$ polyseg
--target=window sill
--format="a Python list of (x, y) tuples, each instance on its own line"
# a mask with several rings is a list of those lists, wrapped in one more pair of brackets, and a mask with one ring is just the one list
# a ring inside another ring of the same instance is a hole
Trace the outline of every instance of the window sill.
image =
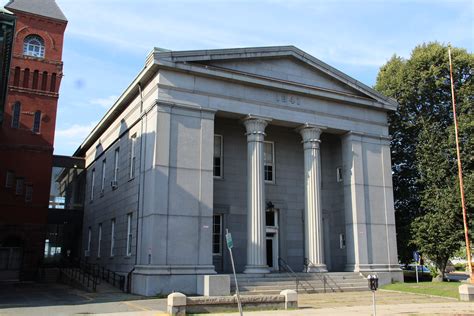
[(133, 257), (131, 255), (127, 255), (123, 258), (126, 259), (130, 259)]

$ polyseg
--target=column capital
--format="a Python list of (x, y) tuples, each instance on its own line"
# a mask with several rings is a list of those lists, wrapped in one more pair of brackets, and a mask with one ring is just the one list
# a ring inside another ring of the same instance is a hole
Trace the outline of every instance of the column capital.
[(310, 146), (307, 148), (318, 147), (319, 147), (319, 143), (321, 142), (320, 137), (322, 131), (326, 128), (314, 125), (312, 125), (307, 123), (297, 128), (297, 131), (301, 134), (302, 138), (302, 142), (305, 146), (306, 149), (308, 144)]
[(249, 116), (245, 117), (242, 121), (246, 128), (246, 134), (247, 136), (252, 135), (260, 135), (265, 136), (265, 129), (268, 124), (268, 123), (272, 120), (267, 118), (258, 116), (248, 115)]

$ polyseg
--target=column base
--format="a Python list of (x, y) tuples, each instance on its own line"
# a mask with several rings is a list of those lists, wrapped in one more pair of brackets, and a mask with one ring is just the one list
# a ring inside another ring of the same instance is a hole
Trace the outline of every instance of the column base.
[(311, 273), (324, 272), (328, 272), (327, 268), (325, 264), (313, 264), (306, 267), (304, 272)]
[(270, 273), (270, 271), (268, 265), (247, 265), (243, 273), (246, 274), (265, 274)]

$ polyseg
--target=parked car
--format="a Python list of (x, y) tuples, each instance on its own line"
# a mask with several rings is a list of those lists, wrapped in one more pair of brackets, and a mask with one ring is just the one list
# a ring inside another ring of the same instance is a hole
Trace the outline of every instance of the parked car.
[(418, 270), (418, 280), (421, 281), (431, 281), (432, 279), (431, 271), (427, 266), (421, 265), (410, 264), (408, 265), (402, 265), (401, 267), (403, 271), (404, 277), (404, 281), (407, 282), (416, 282), (416, 270)]

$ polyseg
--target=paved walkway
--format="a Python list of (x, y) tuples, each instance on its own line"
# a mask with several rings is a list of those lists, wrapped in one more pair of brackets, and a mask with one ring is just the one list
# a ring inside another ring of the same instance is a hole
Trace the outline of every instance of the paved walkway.
[[(31, 283), (27, 284), (8, 285), (0, 284), (0, 315), (33, 315), (37, 316), (89, 314), (107, 316), (149, 316), (166, 315), (166, 299), (151, 299), (122, 293), (118, 291), (108, 291), (104, 293), (90, 293), (71, 288), (65, 285), (48, 285)], [(376, 292), (377, 306), (377, 315), (474, 315), (474, 303), (460, 302), (454, 299), (416, 294), (411, 294), (380, 290)], [(346, 293), (308, 294), (299, 296), (299, 310), (289, 310), (249, 312), (244, 310), (244, 315), (260, 316), (295, 315), (328, 315), (332, 316), (345, 315), (372, 315), (372, 296), (371, 292), (350, 292)], [(224, 313), (211, 315), (230, 316), (239, 315), (236, 308), (236, 313)]]

